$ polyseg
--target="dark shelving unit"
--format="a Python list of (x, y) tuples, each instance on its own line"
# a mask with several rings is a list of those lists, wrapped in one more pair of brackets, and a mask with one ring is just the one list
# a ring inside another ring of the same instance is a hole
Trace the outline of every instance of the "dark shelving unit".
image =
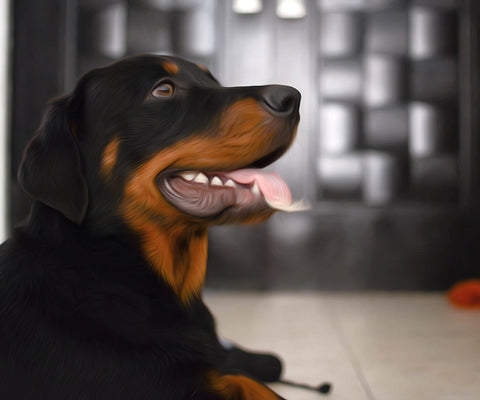
[(16, 0), (13, 4), (13, 94), (11, 148), (11, 226), (15, 225), (26, 216), (29, 202), (16, 186), (16, 172), (25, 144), (37, 126), (46, 100), (70, 89), (83, 72), (125, 56), (146, 52), (180, 55), (206, 65), (226, 86), (277, 83), (294, 85), (302, 91), (302, 119), (295, 146), (273, 167), (283, 176), (297, 197), (304, 197), (313, 204), (310, 212), (275, 216), (268, 224), (257, 227), (218, 227), (211, 231), (210, 267), (207, 280), (209, 287), (344, 289), (443, 289), (459, 278), (480, 275), (476, 237), (480, 237), (479, 210), (479, 90), (480, 3), (470, 0), (306, 0), (307, 12), (303, 18), (287, 19), (276, 15), (275, 0), (264, 0), (262, 9), (250, 14), (234, 13), (231, 0)]

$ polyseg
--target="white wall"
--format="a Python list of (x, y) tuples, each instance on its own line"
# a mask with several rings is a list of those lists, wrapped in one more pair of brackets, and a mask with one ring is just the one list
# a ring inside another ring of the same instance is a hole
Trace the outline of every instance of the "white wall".
[(7, 197), (8, 199), (7, 186), (8, 168), (9, 154), (7, 150), (8, 139), (10, 86), (9, 62), (10, 60), (10, 0), (0, 0), (0, 242), (6, 238), (7, 234)]

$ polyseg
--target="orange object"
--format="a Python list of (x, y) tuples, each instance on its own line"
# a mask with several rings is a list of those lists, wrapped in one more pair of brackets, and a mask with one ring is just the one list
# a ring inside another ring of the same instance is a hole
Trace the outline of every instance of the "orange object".
[(471, 279), (456, 283), (448, 292), (448, 298), (451, 303), (456, 306), (467, 309), (480, 309), (480, 279)]

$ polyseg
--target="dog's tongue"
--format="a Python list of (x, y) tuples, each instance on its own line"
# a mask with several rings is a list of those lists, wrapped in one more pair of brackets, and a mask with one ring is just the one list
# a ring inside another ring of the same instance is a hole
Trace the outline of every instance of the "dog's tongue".
[(267, 172), (256, 169), (243, 169), (231, 172), (225, 175), (229, 178), (240, 184), (250, 184), (257, 183), (258, 187), (268, 204), (275, 207), (282, 207), (289, 206), (292, 201), (292, 196), (289, 188), (283, 179), (279, 175), (274, 172)]

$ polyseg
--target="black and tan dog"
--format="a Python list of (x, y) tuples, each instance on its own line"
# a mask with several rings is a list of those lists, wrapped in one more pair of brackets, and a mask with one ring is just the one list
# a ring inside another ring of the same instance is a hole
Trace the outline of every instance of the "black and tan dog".
[(291, 87), (275, 86), (223, 88), (205, 68), (174, 57), (138, 56), (92, 71), (81, 78), (72, 94), (52, 101), (38, 130), (26, 149), (18, 181), (34, 201), (29, 220), (0, 248), (0, 399), (133, 399), (178, 400), (225, 399), (272, 400), (280, 397), (263, 385), (247, 365), (236, 365), (217, 339), (213, 319), (201, 299), (207, 253), (207, 228), (214, 224), (263, 222), (277, 209), (288, 208), (291, 201), (289, 189), (277, 175), (258, 170), (279, 158), (292, 143), (299, 118), (300, 93)]

